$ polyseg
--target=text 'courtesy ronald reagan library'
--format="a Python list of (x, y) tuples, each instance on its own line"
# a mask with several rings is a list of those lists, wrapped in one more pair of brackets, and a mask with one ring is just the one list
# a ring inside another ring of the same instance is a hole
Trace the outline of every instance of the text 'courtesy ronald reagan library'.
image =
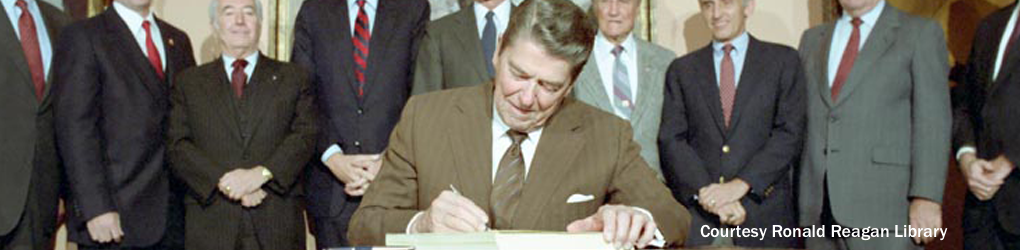
[(837, 225), (831, 225), (815, 226), (800, 228), (788, 228), (773, 224), (772, 228), (748, 228), (739, 226), (722, 228), (713, 228), (705, 224), (699, 229), (702, 236), (707, 237), (756, 238), (763, 241), (766, 236), (777, 238), (822, 238), (826, 237), (839, 238), (859, 238), (863, 240), (869, 240), (872, 238), (883, 238), (894, 237), (901, 238), (924, 237), (932, 237), (943, 240), (948, 230), (947, 228), (919, 228), (908, 225), (897, 226), (892, 228), (877, 228), (873, 227), (857, 228), (844, 227)]

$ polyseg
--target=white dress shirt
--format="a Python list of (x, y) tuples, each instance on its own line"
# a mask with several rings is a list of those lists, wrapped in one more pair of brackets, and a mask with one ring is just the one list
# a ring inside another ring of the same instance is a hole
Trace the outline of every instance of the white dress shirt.
[[(613, 101), (616, 98), (614, 94), (615, 83), (614, 77), (616, 56), (612, 55), (612, 51), (617, 45), (610, 42), (600, 31), (596, 37), (593, 47), (593, 51), (600, 78), (608, 98)], [(619, 45), (623, 47), (622, 58), (622, 62), (626, 66), (627, 70), (632, 102), (639, 103), (638, 82), (638, 74), (637, 59), (638, 49), (632, 33), (625, 38), (625, 40)], [(615, 105), (613, 105), (614, 114), (619, 117), (623, 117), (623, 112)]]
[[(831, 87), (834, 82), (845, 50), (853, 31), (853, 26), (851, 22), (853, 18), (848, 12), (844, 11), (843, 15), (838, 19), (835, 25), (832, 41), (830, 45), (828, 67), (828, 85)], [(871, 10), (860, 17), (862, 23), (859, 28), (860, 29), (859, 52), (864, 46), (867, 41), (870, 34), (884, 9), (886, 2), (882, 0)]]
[[(52, 55), (52, 45), (43, 16), (36, 0), (26, 0), (27, 5), (29, 12), (32, 16), (35, 26), (41, 54), (43, 62), (43, 71), (48, 80), (49, 71)], [(4, 8), (14, 30), (14, 34), (20, 41), (20, 32), (19, 21), (22, 14), (22, 9), (16, 6), (16, 0), (2, 0), (0, 2)], [(23, 52), (17, 52), (23, 54)]]
[[(506, 125), (493, 104), (492, 134), (492, 181), (494, 182), (497, 174), (501, 159), (506, 152), (512, 145), (512, 140), (507, 133), (511, 128)], [(543, 128), (540, 128), (528, 133), (528, 137), (520, 143), (522, 157), (525, 167), (525, 180), (526, 180), (542, 133)]]
[(146, 33), (143, 27), (143, 21), (148, 21), (150, 24), (150, 32), (154, 43), (160, 56), (161, 64), (165, 72), (166, 68), (166, 55), (160, 30), (151, 11), (149, 13), (146, 17), (142, 17), (140, 13), (130, 9), (119, 2), (115, 1), (113, 3), (113, 7), (115, 11), (122, 19), (135, 39), (143, 55), (148, 55), (146, 43)]
[[(357, 4), (357, 0), (346, 0), (348, 8), (348, 15), (350, 31), (353, 38), (355, 30), (357, 16), (359, 12), (360, 8)], [(368, 26), (368, 30), (371, 35), (374, 28), (374, 23), (376, 16), (376, 11), (378, 4), (379, 0), (366, 0), (365, 6), (364, 6), (366, 14), (369, 20)]]
[[(511, 13), (511, 1), (505, 1), (498, 5), (495, 9), (491, 10), (494, 14), (493, 18), (495, 25), (497, 38), (501, 36), (507, 27)], [(486, 7), (476, 1), (473, 4), (473, 9), (475, 14), (476, 24), (478, 31), (479, 39), (482, 38), (485, 26), (487, 21), (485, 17), (490, 10)]]
[[(346, 0), (348, 4), (348, 14), (350, 31), (352, 38), (354, 35), (357, 16), (360, 9), (357, 4), (357, 0)], [(376, 16), (376, 10), (379, 0), (366, 0), (364, 8), (369, 20), (368, 30), (371, 35), (374, 28), (374, 23)], [(336, 154), (344, 154), (342, 149), (338, 144), (333, 144), (321, 155), (320, 160), (324, 163), (328, 162), (328, 158)]]
[[(259, 55), (258, 50), (244, 57), (248, 64), (244, 67), (244, 73), (248, 76), (245, 83), (246, 85), (250, 82), (258, 61)], [(228, 82), (232, 82), (232, 76), (234, 68), (233, 69), (233, 64), (237, 59), (229, 56), (223, 53), (222, 57), (226, 73), (228, 80)]]
[[(997, 51), (997, 55), (994, 62), (994, 66), (992, 74), (992, 81), (996, 80), (1001, 72), (1002, 62), (1004, 57), (1007, 56), (1005, 51), (1012, 33), (1016, 28), (1016, 20), (1020, 11), (1020, 4), (1012, 11), (1011, 17), (1008, 19), (1006, 27), (1001, 35), (1000, 42)], [(963, 146), (956, 152), (956, 159), (959, 160), (962, 155), (968, 153), (976, 153), (976, 147), (972, 146)], [(1014, 46), (1020, 46), (1015, 44)]]
[[(746, 31), (729, 42), (734, 48), (730, 53), (734, 68), (734, 87), (740, 84), (740, 79), (749, 44), (749, 36)], [(712, 43), (716, 82), (718, 87), (721, 80), (720, 76), (721, 68), (721, 64), (725, 53), (723, 49), (726, 43), (721, 43), (714, 40)]]

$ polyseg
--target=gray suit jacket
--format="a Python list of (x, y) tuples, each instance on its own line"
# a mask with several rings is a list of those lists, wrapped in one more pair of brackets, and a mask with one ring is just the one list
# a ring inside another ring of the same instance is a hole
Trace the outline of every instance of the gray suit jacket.
[[(5, 235), (17, 227), (26, 208), (39, 211), (40, 214), (56, 214), (60, 176), (59, 163), (54, 143), (52, 103), (50, 95), (51, 81), (47, 80), (44, 90), (44, 97), (41, 103), (36, 99), (29, 67), (19, 39), (11, 23), (7, 17), (5, 8), (0, 5), (0, 51), (4, 51), (0, 56), (0, 90), (0, 128), (0, 148), (4, 149), (0, 154), (0, 193), (0, 235)], [(37, 23), (35, 28), (45, 30), (49, 36), (51, 45), (55, 50), (60, 29), (71, 22), (70, 18), (55, 7), (42, 1), (37, 1), (44, 23)], [(47, 218), (34, 218), (43, 220), (41, 225), (47, 233), (55, 231), (56, 217), (52, 216)], [(30, 193), (36, 194), (36, 204), (26, 204)]]
[(487, 71), (486, 64), (484, 57), (474, 11), (469, 5), (457, 12), (430, 23), (421, 44), (416, 62), (412, 95), (420, 94), (440, 90), (468, 86), (489, 82), (492, 78)]
[(805, 32), (799, 45), (807, 77), (808, 129), (799, 189), (800, 223), (805, 226), (819, 224), (824, 200), (826, 179), (831, 211), (836, 223), (852, 227), (890, 227), (908, 223), (908, 206), (911, 198), (924, 198), (938, 202), (942, 200), (950, 148), (951, 122), (946, 45), (941, 27), (933, 21), (906, 14), (887, 4), (857, 58), (856, 62), (836, 101), (832, 101), (827, 75), (837, 72), (827, 72), (829, 50), (835, 25), (828, 23)]
[[(665, 83), (665, 75), (670, 64), (676, 57), (675, 53), (667, 49), (640, 39), (635, 39), (638, 52), (638, 92), (639, 96), (635, 98), (637, 106), (634, 111), (630, 123), (634, 131), (634, 139), (641, 147), (641, 156), (656, 173), (659, 179), (663, 180), (657, 143), (660, 123), (663, 99), (663, 87)], [(614, 113), (613, 105), (600, 77), (598, 66), (593, 53), (577, 79), (573, 92), (575, 98), (610, 113)]]

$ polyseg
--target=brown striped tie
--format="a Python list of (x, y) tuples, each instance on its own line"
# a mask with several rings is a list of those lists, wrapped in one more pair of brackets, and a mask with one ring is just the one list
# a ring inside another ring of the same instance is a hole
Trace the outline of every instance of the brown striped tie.
[(508, 148), (500, 161), (490, 198), (490, 202), (495, 223), (493, 229), (513, 229), (512, 224), (513, 218), (518, 206), (520, 194), (523, 188), (525, 173), (525, 166), (520, 146), (522, 141), (527, 138), (527, 134), (510, 129), (507, 133), (513, 141), (512, 145)]

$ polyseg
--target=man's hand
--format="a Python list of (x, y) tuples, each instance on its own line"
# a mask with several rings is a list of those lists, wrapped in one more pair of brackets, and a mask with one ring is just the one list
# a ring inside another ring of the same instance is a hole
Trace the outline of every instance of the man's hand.
[(225, 174), (220, 178), (218, 186), (220, 191), (231, 199), (236, 201), (241, 199), (245, 195), (252, 193), (268, 181), (268, 179), (262, 174), (263, 166), (257, 166), (250, 169), (236, 169)]
[(960, 157), (960, 170), (965, 177), (968, 185), (968, 188), (979, 200), (984, 201), (991, 199), (993, 197), (999, 186), (1004, 183), (1000, 180), (994, 180), (988, 173), (994, 170), (995, 166), (991, 162), (977, 158), (974, 153), (967, 153)]
[(351, 196), (362, 196), (367, 190), (370, 184), (373, 182), (381, 167), (381, 155), (378, 154), (374, 155), (369, 155), (369, 158), (361, 161), (356, 161), (352, 163), (354, 167), (359, 168), (364, 171), (362, 176), (365, 177), (348, 184), (346, 182), (344, 192)]
[[(924, 198), (912, 198), (909, 209), (909, 218), (911, 226), (917, 228), (941, 228), (942, 224), (942, 213), (940, 204)], [(912, 238), (916, 244), (927, 244), (937, 238), (935, 237), (927, 237), (920, 236)]]
[(719, 207), (732, 203), (737, 202), (749, 192), (750, 188), (749, 184), (740, 179), (734, 179), (723, 184), (712, 184), (699, 190), (698, 200), (702, 207), (709, 211), (718, 210)]
[(119, 213), (115, 212), (108, 212), (90, 219), (87, 223), (87, 229), (90, 236), (93, 241), (103, 244), (114, 242), (120, 243), (124, 235), (119, 218)]
[(458, 194), (452, 191), (443, 191), (431, 204), (429, 208), (420, 216), (414, 222), (412, 220), (411, 233), (432, 233), (455, 232), (478, 232), (486, 230), (489, 219), (488, 215), (479, 207), (469, 199)]
[(353, 183), (349, 183), (345, 184), (344, 188), (344, 192), (350, 196), (356, 197), (359, 196), (363, 196), (371, 183), (368, 179), (361, 179)]
[(370, 162), (379, 158), (378, 155), (349, 155), (338, 153), (329, 157), (329, 158), (325, 164), (330, 170), (336, 178), (345, 184), (355, 183), (363, 179), (367, 181), (374, 179), (375, 174), (370, 172), (358, 164), (364, 165), (366, 162)]
[(382, 163), (381, 154), (372, 154), (374, 155), (369, 155), (368, 159), (353, 162), (354, 165), (368, 172), (369, 174), (369, 181), (372, 181), (379, 171)]
[(740, 202), (732, 202), (725, 205), (719, 206), (716, 211), (709, 211), (718, 215), (721, 223), (725, 225), (729, 225), (736, 226), (742, 225), (746, 219), (746, 211)]
[(605, 242), (610, 242), (618, 249), (622, 248), (625, 249), (633, 247), (642, 248), (646, 247), (654, 238), (657, 225), (649, 215), (633, 207), (620, 205), (603, 205), (596, 213), (586, 218), (572, 222), (567, 227), (567, 232), (579, 232), (602, 231)]
[(258, 189), (253, 192), (242, 196), (241, 201), (242, 206), (246, 208), (250, 208), (255, 207), (261, 204), (264, 199), (268, 194), (262, 189)]

